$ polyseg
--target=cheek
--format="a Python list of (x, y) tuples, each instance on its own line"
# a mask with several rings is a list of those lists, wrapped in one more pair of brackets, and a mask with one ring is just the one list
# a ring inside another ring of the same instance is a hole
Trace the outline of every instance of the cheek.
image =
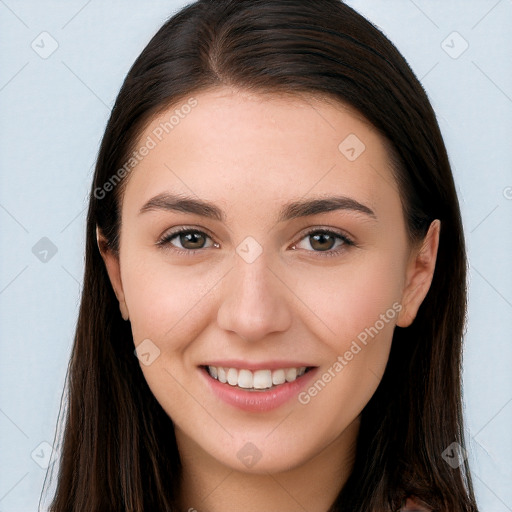
[(130, 256), (122, 267), (123, 279), (123, 286), (135, 343), (147, 338), (152, 339), (162, 347), (165, 340), (165, 347), (170, 350), (179, 348), (179, 339), (193, 339), (195, 330), (201, 331), (201, 321), (204, 321), (205, 310), (208, 294), (218, 280), (214, 274), (199, 270), (197, 266), (171, 266), (163, 258), (146, 255), (139, 259)]
[(197, 403), (190, 397), (198, 395), (186, 391), (183, 385), (190, 377), (184, 364), (189, 345), (199, 336), (211, 319), (208, 312), (209, 294), (219, 278), (200, 271), (194, 266), (171, 266), (162, 258), (146, 254), (141, 258), (137, 258), (134, 252), (122, 265), (124, 294), (129, 310), (132, 332), (135, 346), (148, 347), (143, 350), (150, 354), (148, 364), (140, 363), (145, 379), (154, 396), (169, 416), (184, 423)]
[[(322, 368), (316, 381), (298, 397), (306, 410), (319, 411), (318, 429), (326, 428), (337, 432), (346, 428), (347, 422), (359, 415), (376, 390), (385, 370), (389, 356), (394, 328), (401, 306), (399, 302), (402, 271), (395, 255), (381, 253), (378, 257), (368, 257), (357, 271), (354, 266), (340, 267), (330, 273), (329, 278), (322, 281), (322, 286), (314, 287), (306, 275), (302, 282), (302, 290), (297, 293), (308, 297), (322, 321), (313, 324), (316, 334), (330, 349), (330, 358)], [(321, 414), (335, 409), (339, 414)]]
[[(339, 353), (344, 347), (359, 336), (364, 340), (364, 333), (378, 322), (377, 327), (384, 337), (390, 337), (398, 313), (403, 271), (401, 265), (396, 263), (399, 259), (396, 254), (374, 251), (374, 253), (360, 254), (356, 263), (323, 269), (321, 274), (316, 270), (306, 271), (296, 283), (296, 292), (314, 313), (325, 335), (324, 339), (333, 340), (328, 343)], [(386, 317), (382, 326), (382, 315)]]

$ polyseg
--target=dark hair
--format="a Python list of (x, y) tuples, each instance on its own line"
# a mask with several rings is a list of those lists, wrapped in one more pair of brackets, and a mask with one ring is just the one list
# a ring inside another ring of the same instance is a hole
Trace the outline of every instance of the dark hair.
[[(379, 131), (388, 148), (411, 242), (422, 241), (432, 220), (442, 221), (436, 267), (430, 289), (412, 324), (406, 328), (395, 327), (390, 355), (382, 381), (362, 413), (354, 469), (329, 511), (370, 512), (396, 511), (411, 494), (437, 512), (477, 512), (468, 463), (465, 459), (455, 470), (443, 460), (442, 452), (454, 442), (464, 447), (461, 388), (461, 359), (466, 310), (466, 255), (459, 206), (449, 162), (437, 121), (424, 89), (394, 45), (372, 24), (340, 0), (200, 0), (183, 8), (163, 25), (133, 64), (117, 97), (101, 143), (90, 198), (86, 232), (86, 257), (81, 304), (67, 382), (69, 394), (56, 490), (50, 510), (54, 512), (103, 511), (176, 511), (181, 467), (172, 422), (150, 391), (136, 357), (130, 324), (123, 321), (96, 240), (96, 225), (106, 237), (110, 250), (117, 251), (123, 184), (127, 178), (118, 173), (133, 152), (137, 138), (155, 115), (197, 93), (225, 85), (258, 93), (305, 95), (328, 98), (353, 107)], [(98, 193), (116, 174), (121, 183), (110, 193)]]

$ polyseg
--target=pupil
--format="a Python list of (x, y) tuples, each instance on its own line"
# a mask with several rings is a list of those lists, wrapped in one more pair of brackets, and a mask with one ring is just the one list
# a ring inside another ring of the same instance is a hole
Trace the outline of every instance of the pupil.
[[(327, 250), (332, 248), (333, 240), (333, 239), (330, 235), (326, 234), (315, 234), (317, 235), (312, 235), (313, 241), (311, 245), (314, 249)], [(326, 247), (325, 244), (326, 239), (330, 239), (330, 243), (329, 247)]]

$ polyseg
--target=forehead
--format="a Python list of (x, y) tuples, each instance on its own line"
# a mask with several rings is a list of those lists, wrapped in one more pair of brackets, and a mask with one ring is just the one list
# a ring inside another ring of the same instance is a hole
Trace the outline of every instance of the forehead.
[(130, 174), (124, 200), (135, 206), (164, 191), (194, 195), (224, 204), (243, 202), (248, 206), (270, 206), (307, 195), (346, 194), (377, 208), (379, 203), (398, 200), (398, 194), (391, 171), (389, 159), (381, 136), (361, 115), (342, 103), (309, 95), (259, 94), (223, 87), (184, 98), (150, 121), (136, 143), (136, 151), (148, 147)]

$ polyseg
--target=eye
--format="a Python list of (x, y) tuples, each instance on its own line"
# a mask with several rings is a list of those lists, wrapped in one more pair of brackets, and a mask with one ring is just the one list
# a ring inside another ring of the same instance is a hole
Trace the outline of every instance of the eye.
[[(304, 249), (309, 252), (320, 253), (319, 256), (335, 256), (347, 250), (349, 246), (355, 246), (355, 243), (346, 235), (330, 230), (317, 228), (309, 231), (302, 237), (299, 243), (294, 244), (291, 248), (294, 250), (297, 248)], [(209, 246), (205, 245), (208, 240), (212, 240), (210, 236), (204, 232), (199, 230), (186, 227), (182, 227), (173, 231), (166, 233), (161, 239), (157, 241), (157, 245), (163, 247), (169, 246), (175, 251), (187, 255), (192, 255), (204, 249), (212, 247), (219, 247), (218, 243), (212, 242)], [(299, 247), (303, 240), (306, 241), (311, 250), (306, 247)]]
[[(334, 231), (323, 229), (315, 229), (306, 233), (299, 243), (292, 246), (292, 249), (299, 248), (307, 250), (310, 252), (321, 253), (320, 256), (335, 256), (347, 250), (349, 246), (354, 246), (355, 244), (350, 238), (343, 234)], [(306, 241), (305, 247), (299, 247), (303, 240)], [(308, 246), (314, 250), (311, 251), (307, 247)], [(335, 244), (339, 241), (338, 245)]]
[[(184, 227), (165, 234), (156, 244), (160, 246), (170, 246), (175, 250), (179, 252), (188, 254), (195, 253), (196, 250), (201, 250), (210, 247), (217, 247), (220, 245), (214, 242), (209, 246), (205, 246), (207, 239), (212, 240), (210, 236), (203, 232), (198, 230)], [(176, 243), (180, 244), (177, 246), (174, 244)], [(171, 242), (176, 239), (175, 243)]]

